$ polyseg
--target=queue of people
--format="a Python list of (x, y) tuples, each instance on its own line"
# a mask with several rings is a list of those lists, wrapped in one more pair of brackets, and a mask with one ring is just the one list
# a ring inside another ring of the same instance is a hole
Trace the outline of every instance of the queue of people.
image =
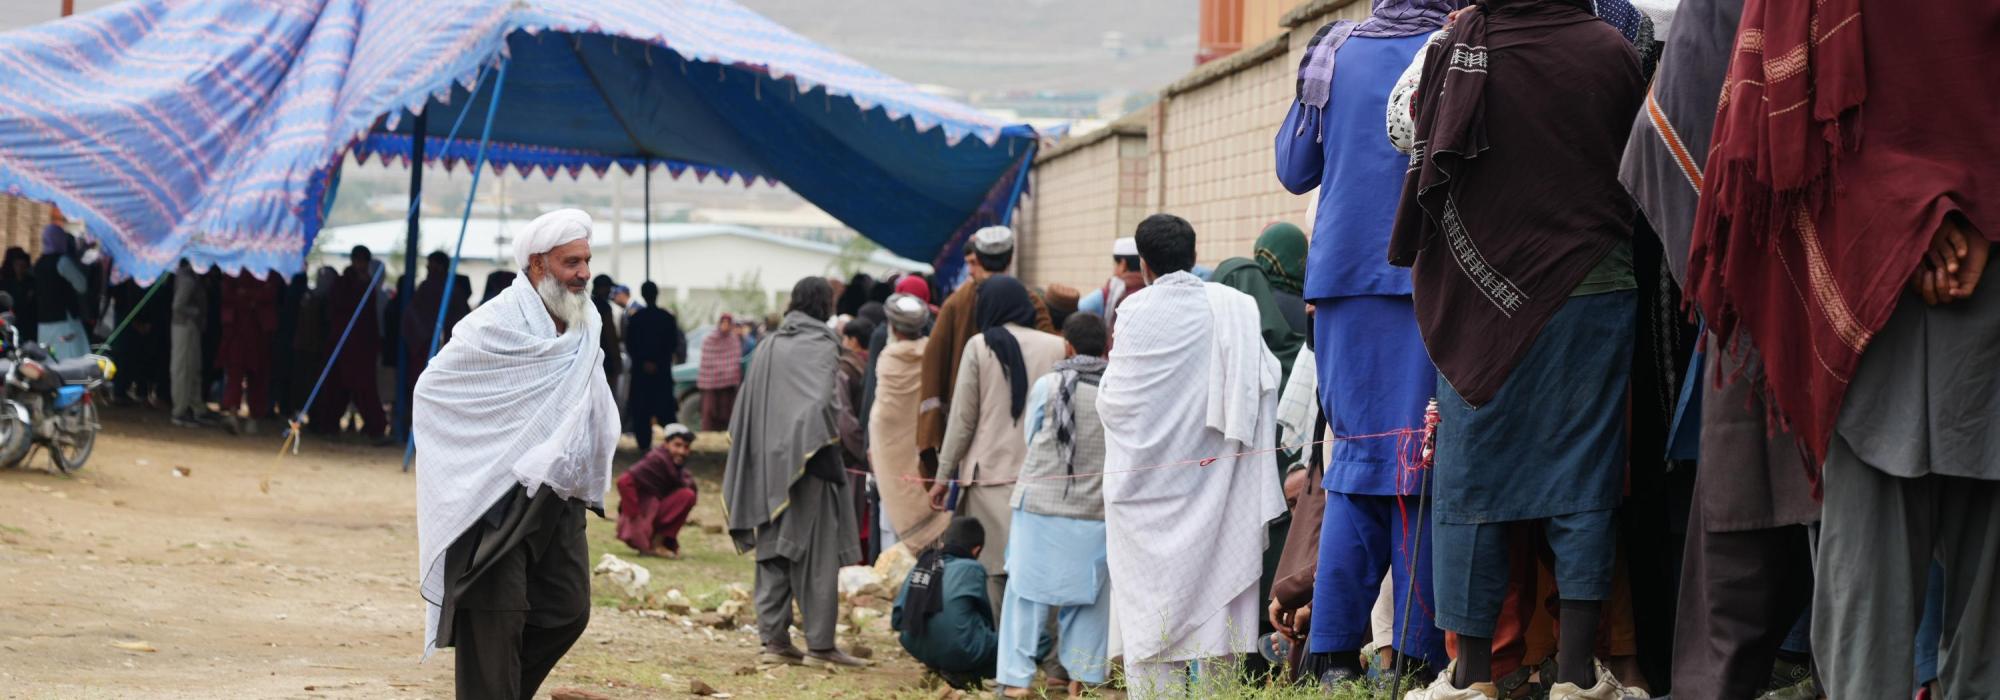
[[(1120, 682), (1132, 698), (1206, 697), (1215, 683), (1307, 683), (1330, 693), (1406, 689), (1405, 700), (1688, 698), (1984, 697), (1993, 686), (1996, 530), (1991, 351), (2000, 340), (1983, 274), (1999, 229), (1979, 107), (1995, 100), (1966, 63), (2000, 25), (1994, 8), (1961, 2), (1889, 9), (1867, 0), (1686, 0), (1678, 4), (1613, 0), (1378, 0), (1369, 19), (1326, 25), (1308, 43), (1292, 105), (1274, 138), (1275, 176), (1289, 191), (1318, 197), (1311, 231), (1276, 221), (1239, 257), (1200, 267), (1193, 224), (1160, 212), (1112, 244), (1108, 282), (1088, 294), (1013, 278), (1015, 234), (1004, 226), (982, 228), (964, 241), (965, 280), (947, 294), (924, 279), (800, 279), (783, 316), (756, 345), (702, 342), (703, 424), (730, 432), (722, 490), (731, 542), (755, 560), (757, 628), (765, 663), (866, 667), (838, 645), (838, 571), (894, 546), (916, 555), (890, 616), (906, 650), (947, 684), (1013, 697)], [(693, 432), (677, 425), (620, 483), (622, 537), (638, 551), (672, 557), (695, 489), (684, 468)], [(601, 285), (599, 316), (617, 317), (616, 286)]]
[[(2000, 594), (1987, 575), (1992, 476), (1981, 426), (1992, 413), (1988, 363), (1941, 356), (1995, 346), (1979, 280), (1999, 224), (1985, 217), (1986, 179), (1945, 129), (1920, 129), (1914, 72), (1991, 38), (1990, 9), (1926, 8), (1923, 19), (1955, 25), (1908, 60), (1861, 52), (1861, 37), (1903, 37), (1911, 23), (1866, 3), (1698, 0), (1675, 3), (1551, 0), (1378, 0), (1368, 20), (1329, 24), (1310, 41), (1293, 106), (1275, 134), (1276, 177), (1290, 191), (1319, 197), (1311, 233), (1281, 222), (1266, 227), (1246, 256), (1198, 269), (1188, 222), (1158, 214), (1113, 244), (1110, 280), (1085, 296), (1058, 284), (1034, 290), (1011, 276), (1012, 232), (984, 229), (965, 242), (967, 279), (934, 309), (915, 297), (883, 304), (893, 327), (812, 310), (800, 323), (831, 323), (830, 364), (867, 352), (860, 415), (837, 389), (815, 407), (868, 430), (769, 448), (755, 433), (738, 433), (733, 468), (808, 484), (816, 459), (870, 476), (880, 496), (878, 537), (925, 553), (899, 593), (896, 619), (911, 653), (956, 686), (994, 679), (1003, 695), (1025, 694), (1039, 672), (1053, 685), (1101, 683), (1114, 664), (1135, 697), (1196, 695), (1216, 677), (1410, 690), (1408, 698), (1859, 697), (1981, 697), (1993, 650), (1981, 634)], [(787, 551), (827, 567), (856, 562), (843, 538)], [(794, 543), (754, 518), (732, 523), (747, 550)], [(794, 398), (767, 384), (744, 383), (738, 416)], [(1774, 70), (1761, 58), (1779, 51), (1812, 71)], [(844, 387), (852, 370), (814, 380)], [(1864, 184), (1884, 197), (1836, 194)], [(791, 644), (764, 626), (772, 650)], [(928, 630), (948, 619), (949, 643)]]

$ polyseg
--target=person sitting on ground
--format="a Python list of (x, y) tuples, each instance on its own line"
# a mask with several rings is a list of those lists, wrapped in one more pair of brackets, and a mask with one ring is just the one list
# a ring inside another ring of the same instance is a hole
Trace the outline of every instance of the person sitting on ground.
[(987, 570), (978, 562), (985, 543), (985, 529), (976, 518), (956, 517), (949, 524), (938, 547), (926, 551), (901, 586), (890, 619), (906, 652), (953, 687), (978, 689), (982, 680), (995, 676), (998, 645), (994, 608), (987, 594)]
[(697, 499), (697, 484), (686, 469), (686, 461), (696, 436), (693, 430), (678, 422), (664, 427), (665, 439), (615, 480), (620, 499), (617, 537), (643, 555), (677, 559), (681, 555), (678, 534), (694, 507)]

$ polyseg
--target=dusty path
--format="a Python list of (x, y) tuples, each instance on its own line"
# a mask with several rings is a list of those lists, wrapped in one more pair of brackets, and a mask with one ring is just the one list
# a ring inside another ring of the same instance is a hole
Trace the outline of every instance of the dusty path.
[[(421, 606), (416, 590), (413, 480), (398, 470), (400, 451), (312, 441), (301, 456), (277, 458), (278, 437), (245, 438), (169, 427), (163, 413), (112, 411), (89, 466), (74, 478), (53, 474), (43, 456), (22, 469), (0, 471), (0, 696), (12, 698), (351, 698), (450, 697), (450, 651), (419, 665)], [(624, 602), (599, 583), (591, 628), (543, 689), (582, 688), (614, 698), (687, 697), (691, 678), (736, 697), (925, 697), (916, 668), (879, 629), (848, 640), (873, 647), (881, 664), (864, 672), (838, 674), (797, 668), (756, 669), (754, 635), (618, 609)], [(676, 586), (699, 598), (749, 580), (749, 562), (730, 551), (724, 537), (691, 526), (683, 541), (689, 558), (678, 562), (648, 561), (657, 591)], [(713, 455), (708, 457), (697, 520), (720, 523)], [(612, 522), (591, 523), (592, 561), (605, 551), (630, 555), (611, 538)], [(635, 457), (628, 446), (619, 456), (620, 467)]]

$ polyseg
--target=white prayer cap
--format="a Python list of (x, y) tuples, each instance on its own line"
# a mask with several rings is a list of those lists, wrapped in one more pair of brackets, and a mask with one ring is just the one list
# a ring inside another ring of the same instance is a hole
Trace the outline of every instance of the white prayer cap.
[(514, 255), (518, 268), (523, 274), (528, 270), (530, 257), (547, 252), (558, 246), (578, 240), (587, 240), (591, 237), (593, 228), (591, 217), (585, 212), (575, 209), (561, 209), (544, 214), (531, 221), (514, 241)]
[(1135, 256), (1139, 255), (1135, 237), (1123, 237), (1115, 240), (1113, 246), (1113, 256)]
[(1006, 226), (988, 226), (976, 231), (971, 241), (975, 250), (979, 253), (987, 255), (1001, 255), (1011, 252), (1014, 248), (1014, 232)]
[(671, 423), (663, 428), (663, 442), (678, 438), (683, 438), (692, 445), (696, 437), (696, 433), (686, 425), (679, 423)]
[(891, 327), (907, 335), (921, 334), (929, 314), (929, 310), (926, 303), (914, 296), (906, 294), (895, 294), (884, 303), (885, 314)]

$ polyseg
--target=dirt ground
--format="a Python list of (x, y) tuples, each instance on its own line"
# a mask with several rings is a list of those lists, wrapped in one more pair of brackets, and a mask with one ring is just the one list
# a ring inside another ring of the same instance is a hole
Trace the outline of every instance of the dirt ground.
[[(0, 695), (9, 698), (378, 698), (451, 696), (451, 650), (419, 663), (423, 612), (416, 585), (413, 477), (399, 471), (401, 451), (309, 439), (301, 455), (278, 457), (279, 436), (233, 437), (217, 430), (174, 429), (162, 412), (111, 410), (89, 466), (75, 476), (56, 475), (44, 455), (0, 475)], [(745, 627), (719, 631), (690, 619), (639, 609), (599, 576), (590, 628), (541, 690), (582, 689), (611, 698), (689, 697), (695, 679), (730, 697), (932, 697), (915, 662), (902, 655), (882, 623), (863, 625), (842, 640), (873, 649), (877, 667), (841, 673), (795, 667), (756, 667), (756, 635)], [(725, 536), (701, 527), (721, 524), (719, 452), (697, 453), (702, 500), (683, 538), (685, 560), (646, 560), (655, 594), (677, 587), (699, 603), (727, 599), (730, 584), (749, 585), (751, 564), (731, 550)], [(590, 531), (593, 563), (606, 551), (635, 560), (613, 537), (613, 522), (592, 520)], [(620, 468), (637, 457), (628, 440), (617, 461)]]

